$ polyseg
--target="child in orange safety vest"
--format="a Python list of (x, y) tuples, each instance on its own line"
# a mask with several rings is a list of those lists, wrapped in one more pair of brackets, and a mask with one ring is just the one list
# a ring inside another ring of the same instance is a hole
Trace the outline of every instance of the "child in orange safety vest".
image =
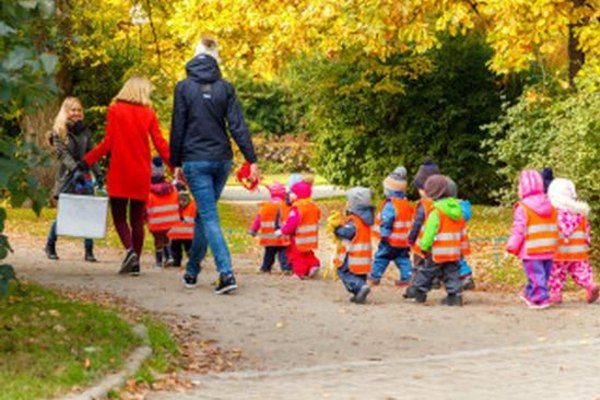
[(292, 207), (284, 224), (276, 233), (284, 235), (289, 235), (291, 240), (288, 248), (287, 255), (288, 261), (292, 269), (294, 278), (303, 279), (307, 277), (313, 277), (318, 271), (320, 267), (320, 260), (314, 255), (314, 250), (318, 249), (318, 238), (320, 215), (321, 213), (318, 205), (311, 201), (312, 188), (312, 184), (304, 179), (293, 184), (290, 189), (291, 193), (289, 195)]
[(291, 272), (291, 268), (287, 260), (287, 248), (290, 243), (289, 236), (276, 234), (276, 231), (281, 228), (282, 222), (287, 219), (290, 207), (286, 202), (286, 188), (282, 183), (274, 182), (267, 187), (271, 197), (271, 201), (259, 204), (259, 211), (256, 216), (249, 231), (252, 236), (258, 235), (259, 239), (259, 244), (264, 247), (264, 254), (262, 264), (258, 272), (266, 273), (270, 273), (276, 257), (278, 258), (281, 271), (287, 274)]
[(522, 260), (525, 274), (528, 282), (521, 296), (529, 308), (535, 309), (546, 308), (550, 306), (548, 287), (548, 282), (554, 258), (558, 247), (559, 233), (557, 222), (557, 212), (544, 192), (543, 178), (539, 172), (534, 170), (522, 170), (519, 176), (519, 195), (520, 201), (514, 205), (514, 217), (512, 234), (509, 238), (506, 249), (508, 253), (516, 255)]
[(189, 258), (190, 251), (193, 238), (197, 209), (195, 201), (185, 186), (180, 183), (174, 186), (178, 189), (179, 206), (179, 213), (180, 217), (179, 222), (174, 225), (168, 232), (168, 236), (170, 240), (170, 244), (174, 267), (181, 267), (184, 249)]
[(155, 267), (158, 268), (172, 264), (172, 259), (169, 244), (168, 231), (179, 222), (179, 201), (178, 194), (174, 186), (170, 183), (165, 181), (164, 168), (162, 161), (160, 157), (154, 157), (152, 161), (152, 166), (151, 185), (149, 197), (146, 206), (146, 218), (148, 227), (154, 238), (155, 258)]
[(425, 303), (434, 278), (442, 275), (447, 296), (441, 303), (450, 306), (462, 306), (462, 286), (459, 276), (459, 261), (462, 256), (468, 255), (470, 251), (466, 226), (458, 199), (448, 196), (448, 178), (441, 175), (432, 175), (426, 180), (424, 188), (427, 196), (434, 201), (433, 208), (427, 220), (422, 238), (417, 243), (418, 248), (426, 257), (426, 261), (424, 266), (418, 270), (413, 282), (414, 300), (419, 303)]
[(397, 286), (408, 286), (412, 273), (410, 258), (409, 233), (414, 213), (414, 208), (406, 198), (406, 190), (407, 184), (406, 179), (407, 171), (403, 166), (397, 168), (384, 179), (383, 183), (385, 199), (375, 213), (375, 222), (373, 226), (373, 235), (380, 241), (374, 257), (373, 266), (368, 278), (371, 285), (378, 285), (391, 260), (395, 263), (399, 271), (399, 279), (395, 282)]
[(366, 282), (367, 275), (371, 269), (372, 254), (371, 233), (371, 227), (374, 222), (374, 208), (371, 204), (371, 190), (363, 187), (354, 187), (347, 192), (347, 199), (348, 209), (346, 213), (346, 218), (342, 224), (334, 229), (335, 236), (340, 240), (334, 260), (338, 275), (348, 291), (353, 294), (349, 301), (363, 305), (370, 290)]
[(559, 240), (557, 252), (554, 258), (548, 284), (550, 295), (550, 302), (554, 304), (562, 303), (562, 292), (567, 276), (570, 275), (575, 283), (586, 290), (586, 301), (591, 304), (598, 299), (599, 289), (595, 281), (593, 272), (589, 259), (590, 235), (590, 225), (588, 221), (590, 206), (585, 202), (578, 200), (574, 183), (567, 179), (557, 178), (550, 183), (548, 189), (548, 195), (552, 204), (557, 210), (558, 216)]

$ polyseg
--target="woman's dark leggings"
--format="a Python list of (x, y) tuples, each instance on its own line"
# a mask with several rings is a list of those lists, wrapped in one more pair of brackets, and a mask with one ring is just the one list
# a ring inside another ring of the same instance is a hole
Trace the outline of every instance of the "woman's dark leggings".
[[(144, 240), (144, 223), (145, 203), (144, 201), (125, 198), (110, 197), (110, 201), (111, 211), (115, 228), (125, 249), (129, 249), (133, 248), (136, 253), (140, 258)], [(129, 226), (127, 223), (127, 210), (129, 207)]]

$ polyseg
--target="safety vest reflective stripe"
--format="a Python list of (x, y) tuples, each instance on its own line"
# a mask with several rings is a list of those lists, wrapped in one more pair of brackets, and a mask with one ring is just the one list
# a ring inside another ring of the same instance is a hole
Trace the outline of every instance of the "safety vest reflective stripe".
[(289, 236), (285, 235), (276, 235), (275, 232), (284, 217), (285, 212), (283, 210), (284, 202), (265, 202), (260, 204), (259, 209), (259, 214), (260, 222), (258, 234), (259, 240), (259, 244), (262, 246), (277, 246), (277, 247), (289, 245), (290, 241)]
[(558, 230), (558, 228), (556, 224), (536, 224), (527, 227), (527, 233), (530, 234), (544, 232), (553, 232)]
[(461, 236), (461, 232), (457, 232), (453, 233), (439, 233), (436, 235), (436, 239), (440, 240), (449, 241), (456, 241), (460, 240)]
[(179, 205), (177, 204), (171, 204), (167, 205), (159, 206), (154, 206), (147, 209), (147, 213), (149, 214), (162, 212), (169, 211), (178, 211), (179, 209)]
[(410, 222), (401, 222), (395, 221), (397, 222), (394, 222), (393, 226), (397, 228), (408, 228), (412, 225), (411, 224)]
[(316, 243), (318, 242), (318, 237), (306, 237), (302, 238), (296, 238), (296, 244)]
[(558, 247), (558, 251), (562, 253), (574, 253), (587, 252), (588, 250), (588, 246), (582, 245), (578, 245), (574, 246), (560, 246)]
[(588, 225), (586, 218), (582, 218), (575, 230), (569, 237), (565, 237), (564, 234), (560, 233), (558, 247), (554, 259), (556, 261), (584, 261), (589, 260), (589, 249), (587, 229)]
[(348, 267), (350, 271), (355, 274), (367, 274), (371, 269), (372, 256), (371, 229), (361, 218), (351, 213), (343, 224), (352, 223), (356, 230), (354, 237), (351, 241), (347, 240), (343, 240), (340, 245), (338, 245), (336, 257), (334, 259), (334, 263), (336, 267), (340, 268), (347, 259), (348, 261)]
[(432, 253), (434, 256), (437, 255), (450, 255), (454, 254), (459, 255), (461, 254), (461, 248), (459, 247), (451, 247), (443, 248), (445, 247), (439, 248), (440, 247), (436, 248), (432, 248)]
[(301, 233), (314, 232), (318, 231), (318, 225), (310, 225), (306, 226), (302, 226), (297, 228), (296, 233)]
[(184, 216), (182, 220), (184, 223), (193, 224), (195, 223), (195, 219), (194, 217), (190, 217)]
[(177, 227), (174, 227), (170, 229), (169, 233), (173, 234), (182, 233), (189, 233), (193, 234), (194, 229), (193, 225), (192, 227), (186, 227), (181, 226)]
[(318, 249), (318, 225), (320, 217), (320, 210), (316, 204), (307, 199), (302, 199), (304, 200), (297, 201), (294, 206), (297, 210), (299, 215), (299, 223), (295, 231), (294, 238), (295, 244), (299, 251), (308, 251)]
[(393, 240), (399, 241), (408, 240), (409, 234), (407, 233), (393, 233), (389, 236), (390, 240), (390, 244)]
[(547, 253), (554, 255), (557, 250), (559, 236), (557, 222), (557, 214), (556, 209), (552, 208), (551, 213), (547, 216), (540, 216), (522, 202), (520, 204), (523, 208), (526, 214), (526, 230), (524, 246), (526, 255), (537, 255)]
[(170, 216), (158, 217), (152, 217), (148, 218), (148, 222), (150, 225), (159, 224), (167, 222), (176, 222), (180, 220), (179, 216), (175, 215), (168, 215)]

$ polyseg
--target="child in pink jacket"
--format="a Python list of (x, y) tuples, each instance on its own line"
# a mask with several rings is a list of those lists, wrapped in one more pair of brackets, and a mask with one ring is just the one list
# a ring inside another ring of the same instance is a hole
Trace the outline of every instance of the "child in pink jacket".
[(589, 262), (590, 226), (587, 219), (590, 209), (588, 203), (577, 201), (577, 197), (574, 183), (570, 180), (558, 178), (553, 180), (548, 189), (548, 195), (553, 205), (558, 210), (558, 224), (560, 235), (558, 251), (553, 264), (548, 286), (550, 290), (550, 301), (554, 304), (562, 303), (562, 293), (567, 275), (571, 275), (573, 281), (586, 290), (586, 299), (589, 304), (597, 300), (599, 293), (599, 289), (595, 282), (593, 272)]
[(523, 261), (523, 266), (528, 282), (521, 296), (528, 306), (533, 309), (546, 308), (550, 305), (548, 289), (548, 281), (558, 242), (557, 213), (544, 191), (544, 184), (541, 174), (534, 170), (522, 170), (519, 176), (519, 195), (520, 201), (514, 206), (514, 214), (513, 229), (507, 245), (507, 252), (516, 255)]

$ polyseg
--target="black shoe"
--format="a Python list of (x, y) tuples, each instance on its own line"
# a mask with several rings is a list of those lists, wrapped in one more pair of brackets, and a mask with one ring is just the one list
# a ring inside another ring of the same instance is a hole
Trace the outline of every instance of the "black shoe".
[(415, 298), (416, 288), (413, 286), (409, 286), (405, 291), (405, 292), (403, 295), (404, 298), (409, 299), (413, 299)]
[(468, 277), (462, 280), (462, 287), (463, 291), (468, 290), (474, 290), (475, 288), (475, 283), (472, 277)]
[(84, 260), (88, 262), (97, 262), (97, 260), (94, 255), (93, 253), (93, 249), (86, 249), (85, 251), (85, 255)]
[(195, 288), (197, 285), (197, 276), (193, 276), (187, 273), (183, 276), (182, 280), (184, 284), (185, 287), (189, 289)]
[(121, 265), (121, 267), (119, 271), (119, 274), (127, 274), (133, 271), (134, 267), (137, 266), (138, 268), (138, 275), (139, 273), (139, 262), (136, 252), (131, 249), (130, 248), (127, 252), (125, 257)]
[(59, 258), (56, 252), (56, 247), (55, 243), (47, 243), (44, 249), (46, 255), (48, 259), (53, 260), (58, 260)]
[(367, 296), (370, 292), (370, 287), (367, 285), (363, 285), (353, 298), (350, 300), (358, 304), (363, 304), (366, 302), (366, 298)]
[(458, 294), (449, 294), (447, 297), (441, 300), (441, 304), (449, 306), (462, 306), (463, 304), (462, 299), (462, 295)]
[(427, 298), (427, 294), (419, 290), (415, 290), (414, 298), (415, 302), (420, 303), (425, 303)]
[(140, 274), (140, 267), (139, 263), (135, 265), (134, 265), (129, 272), (129, 275), (132, 276), (139, 276)]
[(225, 294), (237, 289), (236, 281), (234, 275), (231, 273), (226, 275), (220, 275), (216, 286), (214, 292), (217, 294)]

